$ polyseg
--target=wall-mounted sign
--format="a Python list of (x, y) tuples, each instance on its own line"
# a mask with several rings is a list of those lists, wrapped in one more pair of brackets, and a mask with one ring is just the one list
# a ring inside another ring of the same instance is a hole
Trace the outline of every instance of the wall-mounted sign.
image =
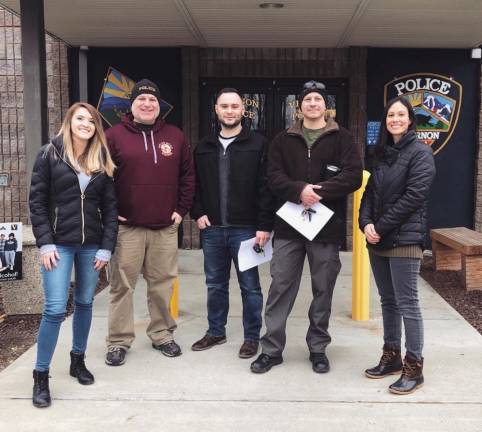
[(462, 85), (450, 77), (431, 73), (415, 73), (398, 78), (387, 83), (384, 88), (384, 103), (393, 98), (402, 95), (409, 99), (414, 109), (417, 120), (417, 134), (419, 139), (432, 147), (435, 155), (448, 143), (457, 124), (461, 107), (463, 90)]
[(0, 223), (0, 281), (9, 281), (22, 279), (22, 223), (18, 222), (10, 222), (8, 223)]
[[(114, 68), (110, 67), (104, 80), (104, 84), (98, 104), (97, 108), (104, 120), (111, 126), (113, 126), (121, 121), (122, 117), (129, 112), (131, 107), (130, 96), (135, 83), (133, 80)], [(173, 106), (161, 98), (160, 103), (160, 115), (162, 119), (166, 118), (173, 108)]]
[(376, 145), (380, 128), (380, 124), (382, 124), (378, 121), (368, 121), (367, 123), (366, 138), (366, 144), (367, 146), (371, 146)]

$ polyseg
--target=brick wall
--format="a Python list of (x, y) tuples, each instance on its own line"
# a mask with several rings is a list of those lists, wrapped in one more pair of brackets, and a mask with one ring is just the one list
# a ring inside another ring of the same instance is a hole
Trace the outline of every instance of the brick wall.
[[(19, 17), (0, 7), (0, 172), (9, 174), (9, 186), (0, 188), (0, 222), (19, 221), (28, 224), (27, 183), (24, 134), (23, 86), (23, 78), (21, 54), (21, 30)], [(46, 52), (47, 62), (49, 133), (52, 137), (58, 130), (62, 120), (62, 116), (69, 104), (67, 53), (67, 46), (56, 38), (46, 35)], [(43, 143), (38, 143), (39, 148)]]
[(479, 102), (479, 107), (478, 139), (478, 146), (476, 156), (476, 164), (475, 189), (475, 202), (474, 225), (476, 231), (482, 232), (482, 103), (480, 103), (482, 100), (482, 63), (481, 66), (481, 83), (480, 90), (481, 92)]

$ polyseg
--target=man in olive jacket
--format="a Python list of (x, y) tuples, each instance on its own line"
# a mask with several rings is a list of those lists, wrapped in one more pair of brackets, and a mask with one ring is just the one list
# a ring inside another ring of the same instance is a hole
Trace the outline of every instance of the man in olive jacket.
[(310, 80), (304, 86), (299, 97), (299, 102), (303, 118), (290, 128), (278, 134), (270, 144), (268, 163), (268, 184), (278, 200), (278, 208), (286, 202), (301, 203), (308, 208), (320, 201), (334, 211), (334, 215), (311, 242), (280, 218), (276, 216), (274, 232), (274, 250), (271, 265), (272, 280), (265, 310), (266, 334), (261, 338), (262, 354), (250, 365), (253, 373), (264, 373), (283, 361), (282, 354), (286, 340), (286, 322), (295, 300), (299, 288), (304, 261), (307, 254), (310, 267), (313, 297), (309, 311), (310, 324), (306, 338), (314, 372), (324, 373), (329, 371), (329, 361), (324, 352), (331, 340), (328, 330), (333, 291), (340, 268), (339, 250), (344, 241), (346, 220), (344, 200), (346, 196), (360, 187), (362, 178), (362, 162), (351, 135), (331, 118), (325, 118), (327, 96), (324, 84)]
[(240, 358), (249, 358), (257, 354), (262, 320), (262, 312), (263, 300), (257, 267), (242, 271), (238, 268), (238, 253), (241, 242), (256, 237), (256, 242), (261, 248), (269, 240), (274, 220), (274, 200), (267, 186), (266, 169), (266, 138), (241, 124), (244, 111), (242, 98), (236, 89), (226, 88), (218, 92), (215, 109), (221, 129), (214, 134), (203, 138), (196, 147), (194, 154), (196, 177), (196, 192), (191, 215), (201, 231), (208, 299), (207, 303), (209, 327), (204, 337), (193, 344), (192, 349), (198, 352), (226, 342), (225, 328), (229, 306), (229, 277), (232, 260), (236, 268), (243, 304), (244, 341), (239, 352)]

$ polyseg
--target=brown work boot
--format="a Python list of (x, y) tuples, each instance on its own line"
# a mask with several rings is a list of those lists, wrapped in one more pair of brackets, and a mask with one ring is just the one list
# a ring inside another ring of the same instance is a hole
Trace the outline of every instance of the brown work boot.
[(218, 345), (225, 343), (227, 342), (226, 336), (213, 336), (206, 334), (203, 338), (194, 343), (191, 348), (194, 351), (199, 351), (206, 350), (213, 347), (213, 346)]
[(245, 340), (241, 347), (240, 348), (239, 353), (239, 357), (243, 359), (251, 358), (257, 354), (259, 346), (259, 342), (257, 341), (249, 340)]
[(413, 392), (418, 388), (422, 386), (424, 382), (423, 371), (423, 358), (420, 360), (413, 359), (406, 355), (404, 360), (402, 374), (400, 378), (393, 384), (389, 386), (389, 390), (391, 393), (404, 395), (405, 394), (409, 394)]
[(372, 368), (365, 370), (365, 374), (368, 378), (375, 379), (379, 379), (389, 375), (398, 374), (402, 371), (402, 363), (401, 352), (399, 349), (395, 349), (385, 344), (383, 347), (383, 353), (378, 365)]

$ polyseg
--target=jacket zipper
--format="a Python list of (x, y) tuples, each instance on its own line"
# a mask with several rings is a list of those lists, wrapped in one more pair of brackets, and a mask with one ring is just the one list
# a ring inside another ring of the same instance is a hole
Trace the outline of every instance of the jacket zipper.
[(308, 182), (312, 183), (311, 182), (311, 149), (312, 148), (308, 147)]
[[(91, 178), (85, 188), (83, 192), (81, 190), (81, 199), (82, 227), (82, 244), (84, 244), (85, 238), (85, 225), (84, 206), (85, 192), (90, 184), (100, 175), (98, 173), (96, 176), (92, 177)], [(80, 190), (80, 186), (79, 184), (79, 188)]]
[(329, 131), (326, 133), (324, 133), (318, 137), (312, 145), (312, 147), (310, 148), (307, 143), (306, 140), (302, 134), (292, 132), (288, 132), (289, 135), (301, 137), (308, 151), (308, 176), (307, 180), (310, 184), (311, 182), (311, 150), (313, 147), (314, 149), (315, 145), (319, 143), (320, 138), (332, 133)]
[(82, 227), (82, 240), (81, 244), (84, 244), (85, 238), (85, 233), (84, 229), (85, 225), (84, 212), (84, 201), (85, 197), (84, 192), (81, 192), (81, 209)]
[[(83, 192), (80, 188), (80, 185), (78, 181), (77, 182), (79, 186), (81, 202), (81, 210), (82, 230), (82, 240), (81, 244), (84, 244), (85, 238), (85, 223), (84, 208), (85, 190), (86, 192), (88, 186), (100, 175), (98, 174), (96, 175), (90, 179)], [(77, 177), (77, 171), (62, 157), (54, 145), (54, 148), (59, 157), (73, 170)]]

